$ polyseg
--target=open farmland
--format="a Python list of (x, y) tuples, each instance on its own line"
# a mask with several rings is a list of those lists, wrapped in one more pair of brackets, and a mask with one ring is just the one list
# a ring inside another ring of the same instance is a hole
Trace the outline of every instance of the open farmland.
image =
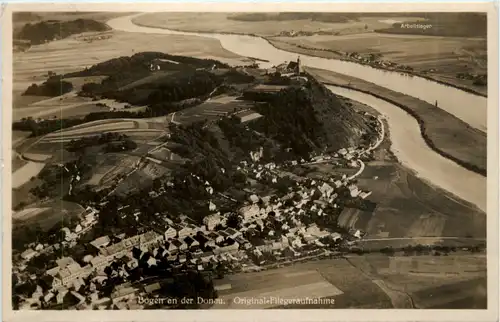
[(45, 207), (46, 208), (27, 208), (17, 212), (13, 212), (12, 217), (15, 220), (25, 220), (35, 216), (48, 210), (50, 209)]
[(208, 120), (212, 121), (228, 115), (234, 112), (248, 109), (252, 107), (253, 103), (238, 100), (234, 97), (222, 95), (209, 100), (197, 106), (184, 109), (176, 113), (173, 120), (184, 124), (188, 124), (200, 121)]
[(355, 209), (347, 209), (339, 216), (339, 223), (349, 227), (364, 230), (367, 234), (366, 238), (425, 237), (451, 236), (462, 237), (472, 236), (477, 237), (485, 237), (486, 231), (486, 217), (479, 211), (459, 201), (455, 201), (421, 180), (407, 170), (395, 164), (378, 165), (374, 166), (368, 164), (365, 171), (358, 178), (358, 184), (361, 189), (374, 192), (367, 198), (377, 203), (377, 207), (372, 214)]
[(149, 160), (135, 168), (135, 171), (129, 171), (124, 179), (120, 180), (114, 192), (115, 194), (123, 196), (134, 192), (139, 191), (146, 186), (150, 185), (154, 179), (159, 178), (171, 171), (165, 166), (169, 165), (165, 163), (158, 164)]
[(119, 176), (124, 175), (132, 171), (138, 163), (141, 157), (127, 155), (129, 156), (117, 158), (117, 164), (105, 164), (104, 169), (100, 169), (99, 172), (104, 172), (101, 177), (99, 185), (103, 186), (108, 184)]
[[(214, 13), (216, 12), (205, 13), (186, 12), (180, 13), (160, 13), (150, 13), (134, 18), (134, 23), (145, 26), (154, 27), (167, 28), (186, 31), (217, 32), (223, 32), (247, 34), (253, 34), (263, 36), (273, 36), (285, 31), (291, 32), (295, 31), (314, 32), (323, 31), (349, 33), (365, 32), (365, 25), (369, 25), (371, 29), (389, 27), (387, 23), (379, 21), (384, 17), (360, 17), (358, 21), (350, 21), (341, 23), (315, 20), (295, 18), (275, 20), (269, 19), (259, 19), (258, 21), (244, 20), (240, 13)], [(196, 25), (191, 22), (196, 20)], [(270, 16), (274, 13), (266, 13)]]
[[(292, 266), (265, 271), (228, 276), (219, 284), (231, 284), (231, 290), (219, 291), (219, 297), (225, 299), (229, 305), (234, 297), (259, 298), (266, 296), (279, 296), (283, 294), (296, 298), (315, 298), (327, 297), (335, 300), (334, 304), (328, 305), (327, 308), (390, 308), (391, 304), (389, 299), (379, 287), (361, 275), (358, 269), (349, 264), (343, 259), (330, 259), (296, 264)], [(285, 306), (289, 308), (325, 308), (325, 305), (300, 305), (296, 304)], [(292, 289), (296, 294), (287, 294)], [(240, 306), (237, 308), (245, 308)]]
[(486, 40), (481, 38), (460, 38), (410, 35), (394, 35), (371, 33), (361, 33), (361, 34), (339, 35), (322, 35), (291, 37), (277, 37), (269, 39), (274, 46), (281, 49), (302, 54), (335, 59), (343, 58), (345, 52), (356, 52), (362, 54), (381, 54), (381, 59), (413, 67), (416, 72), (425, 72), (427, 76), (451, 84), (470, 88), (486, 95), (488, 89), (484, 86), (473, 86), (470, 81), (455, 78), (457, 73), (485, 74), (487, 70), (486, 51)]
[(45, 163), (35, 162), (29, 161), (21, 167), (14, 171), (12, 175), (12, 188), (15, 189), (20, 187), (31, 179), (31, 178), (36, 177), (45, 166)]
[(176, 55), (182, 55), (200, 58), (211, 58), (220, 60), (224, 62), (236, 63), (240, 62), (240, 57), (223, 49), (217, 40), (198, 37), (191, 37), (171, 35), (161, 35), (151, 34), (146, 37), (140, 34), (114, 31), (108, 33), (113, 37), (89, 43), (73, 37), (33, 47), (27, 52), (15, 54), (13, 64), (14, 82), (33, 82), (33, 79), (50, 71), (60, 74), (79, 71), (100, 62), (122, 56), (130, 56), (136, 53), (147, 51), (152, 52), (158, 51)]
[(417, 308), (441, 309), (450, 308), (486, 308), (486, 255), (452, 254), (445, 256), (414, 256), (406, 257), (378, 255), (374, 254), (362, 257), (349, 257), (349, 262), (371, 278), (381, 281), (393, 292), (403, 298), (409, 298), (413, 306)]
[(160, 124), (138, 120), (118, 119), (112, 119), (108, 120), (104, 120), (86, 123), (59, 131), (53, 132), (46, 135), (40, 139), (39, 143), (56, 143), (67, 142), (89, 136), (97, 135), (109, 132), (117, 132), (125, 134), (130, 137), (134, 138), (136, 137), (140, 140), (150, 140), (161, 135), (165, 132), (164, 127)]

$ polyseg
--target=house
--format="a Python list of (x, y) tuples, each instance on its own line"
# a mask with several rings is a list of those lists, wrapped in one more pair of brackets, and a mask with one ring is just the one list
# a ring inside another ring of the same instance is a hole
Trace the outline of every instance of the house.
[(57, 304), (62, 304), (64, 300), (64, 298), (69, 291), (67, 290), (69, 289), (60, 289), (56, 297)]
[(363, 199), (365, 199), (373, 193), (371, 192), (362, 192), (358, 195)]
[(297, 236), (293, 237), (290, 237), (289, 240), (289, 244), (294, 248), (301, 248), (303, 246), (301, 238)]
[(184, 254), (180, 254), (178, 257), (179, 262), (182, 263), (186, 262), (187, 258), (188, 257)]
[(342, 238), (341, 234), (340, 234), (336, 232), (335, 232), (331, 234), (331, 237), (334, 241), (335, 243), (337, 240), (341, 240)]
[(172, 244), (180, 251), (184, 251), (188, 249), (188, 245), (184, 242), (178, 239), (175, 239), (171, 241), (171, 245)]
[(22, 253), (21, 256), (23, 259), (27, 261), (39, 254), (35, 250), (31, 249), (28, 249)]
[(75, 228), (74, 232), (76, 233), (80, 233), (82, 230), (83, 229), (81, 225), (79, 223)]
[(315, 236), (309, 235), (307, 234), (303, 236), (304, 241), (308, 244), (311, 244), (315, 242), (318, 238)]
[(260, 212), (259, 206), (257, 204), (253, 204), (253, 205), (246, 206), (239, 209), (239, 213), (243, 216), (243, 221), (248, 222), (246, 221), (251, 221), (259, 216)]
[(130, 258), (127, 262), (126, 264), (128, 268), (133, 269), (137, 268), (139, 265), (139, 263), (137, 259), (135, 258)]
[(126, 284), (118, 285), (115, 289), (115, 290), (111, 295), (111, 299), (114, 304), (126, 299), (133, 299), (135, 296), (137, 292), (136, 288), (132, 287), (130, 283), (124, 283)]
[(97, 249), (100, 249), (109, 245), (110, 241), (110, 240), (109, 236), (103, 236), (96, 239), (89, 243)]
[(219, 231), (219, 235), (223, 237), (225, 239), (230, 238), (230, 234), (228, 232), (224, 231)]
[(75, 262), (66, 266), (66, 267), (60, 270), (55, 276), (62, 281), (62, 285), (69, 285), (73, 283), (77, 279), (83, 277), (87, 277), (91, 273), (93, 269), (91, 265), (86, 265), (85, 267), (81, 267), (78, 263)]
[(224, 237), (222, 236), (217, 232), (210, 232), (207, 237), (211, 239), (216, 243), (220, 243), (224, 241)]
[(148, 267), (156, 266), (157, 265), (157, 261), (156, 258), (155, 258), (151, 256), (147, 261)]
[(185, 238), (187, 236), (191, 236), (197, 233), (196, 232), (194, 229), (188, 226), (185, 226), (179, 230), (178, 233), (178, 237), (181, 239)]
[(292, 248), (290, 247), (285, 247), (282, 252), (282, 256), (287, 257), (293, 257), (300, 256), (300, 253), (299, 253)]
[(225, 230), (225, 234), (226, 232), (230, 238), (235, 239), (237, 237), (242, 235), (241, 232), (238, 231), (233, 228), (228, 228)]
[(101, 269), (105, 268), (109, 264), (111, 260), (104, 256), (100, 255), (97, 256), (90, 260), (90, 262), (93, 268), (94, 267), (96, 269)]
[(186, 243), (187, 244), (189, 248), (199, 247), (200, 245), (200, 243), (195, 239), (190, 236), (188, 236), (183, 239), (184, 243)]
[(63, 257), (56, 260), (56, 264), (62, 269), (65, 268), (70, 265), (76, 263), (73, 258), (69, 257)]
[(203, 224), (206, 226), (207, 230), (211, 231), (214, 230), (217, 225), (221, 223), (221, 217), (219, 213), (217, 213), (205, 217), (203, 220)]
[(53, 277), (59, 272), (60, 268), (61, 267), (57, 266), (55, 267), (50, 269), (46, 271), (46, 274), (49, 275)]
[(217, 208), (215, 204), (211, 201), (209, 203), (209, 211), (214, 212), (212, 211), (216, 211)]
[(333, 187), (332, 187), (325, 182), (319, 189), (322, 195), (323, 196), (329, 198), (331, 194), (332, 194), (334, 190)]
[(39, 244), (35, 247), (35, 251), (39, 251), (43, 250), (44, 246), (41, 244)]
[(48, 303), (51, 299), (55, 296), (53, 292), (48, 292), (44, 297), (44, 302)]
[(347, 149), (343, 148), (339, 150), (338, 149), (338, 154), (342, 155), (346, 155), (348, 153)]
[(159, 282), (158, 282), (151, 284), (147, 285), (144, 287), (144, 291), (149, 294), (150, 294), (161, 289), (161, 286)]
[(260, 198), (255, 194), (253, 194), (249, 196), (249, 201), (254, 204), (258, 202), (259, 202)]
[(350, 190), (350, 195), (353, 197), (357, 197), (360, 193), (361, 192), (356, 185), (352, 184), (348, 186), (349, 192)]
[[(139, 236), (140, 238), (140, 243), (141, 247), (143, 246), (148, 247), (153, 245), (157, 245), (163, 242), (164, 240), (164, 236), (159, 234), (154, 231), (149, 231)], [(125, 247), (129, 248), (134, 245), (129, 244)]]
[(202, 261), (203, 262), (207, 263), (215, 256), (213, 252), (205, 252), (201, 254), (200, 258)]
[[(209, 240), (210, 242), (210, 239), (206, 237), (206, 236), (201, 233), (198, 234), (197, 234), (193, 237), (199, 244), (199, 246), (204, 247)], [(214, 244), (215, 246), (215, 243)]]
[(331, 234), (327, 231), (319, 229), (320, 228), (315, 225), (310, 225), (306, 230), (306, 234), (320, 238), (330, 235)]
[(233, 244), (217, 248), (216, 247), (213, 251), (215, 255), (217, 255), (225, 253), (234, 253), (238, 251), (239, 247), (239, 243), (235, 242)]
[(167, 240), (175, 238), (177, 235), (177, 230), (171, 226), (169, 226), (166, 230), (164, 234), (165, 241), (166, 240)]

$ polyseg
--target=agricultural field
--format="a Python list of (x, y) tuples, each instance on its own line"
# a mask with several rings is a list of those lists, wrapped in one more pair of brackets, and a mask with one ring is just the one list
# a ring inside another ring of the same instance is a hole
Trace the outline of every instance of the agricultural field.
[(393, 292), (392, 300), (399, 300), (406, 299), (404, 305), (412, 304), (410, 307), (423, 308), (486, 308), (486, 255), (452, 254), (445, 256), (417, 256), (403, 257), (395, 256), (391, 257), (373, 254), (361, 257), (352, 257), (348, 259), (351, 264), (359, 269), (367, 276), (378, 283), (382, 284)]
[(90, 43), (80, 40), (76, 36), (33, 47), (27, 52), (15, 54), (13, 64), (14, 84), (19, 83), (30, 85), (36, 79), (50, 71), (60, 74), (79, 71), (95, 64), (121, 56), (129, 56), (141, 52), (163, 52), (175, 55), (181, 55), (199, 58), (208, 58), (217, 59), (229, 63), (241, 63), (240, 57), (223, 49), (217, 40), (198, 37), (191, 37), (172, 35), (161, 35), (151, 34), (146, 37), (140, 34), (112, 31), (107, 33), (112, 38), (96, 41)]
[(380, 165), (372, 166), (368, 164), (364, 171), (358, 178), (358, 185), (360, 189), (374, 192), (367, 199), (378, 204), (372, 214), (354, 209), (347, 209), (339, 216), (339, 223), (352, 228), (360, 229), (367, 232), (366, 238), (423, 237), (438, 237), (443, 236), (484, 238), (486, 233), (486, 216), (478, 210), (460, 202), (452, 199), (446, 194), (429, 185), (404, 168), (395, 164)]
[[(194, 32), (198, 31), (205, 32), (225, 32), (247, 34), (253, 34), (261, 36), (274, 36), (279, 34), (284, 31), (289, 32), (298, 31), (311, 32), (326, 31), (330, 32), (351, 33), (366, 32), (365, 25), (367, 25), (371, 30), (391, 26), (388, 23), (383, 21), (385, 17), (362, 17), (357, 21), (351, 21), (343, 23), (337, 23), (318, 21), (307, 19), (294, 19), (247, 21), (237, 20), (240, 13), (163, 13), (150, 13), (134, 18), (133, 22), (139, 25), (153, 27), (157, 27)], [(191, 21), (196, 21), (196, 24), (192, 24)], [(396, 17), (390, 17), (393, 19), (399, 19)]]
[(187, 108), (174, 114), (174, 121), (184, 124), (190, 124), (199, 121), (210, 120), (210, 121), (219, 119), (221, 117), (226, 116), (234, 112), (251, 108), (253, 103), (237, 100), (236, 97), (221, 95), (222, 96), (215, 97), (197, 106)]
[(36, 177), (45, 166), (45, 163), (29, 161), (21, 167), (14, 171), (12, 175), (12, 189), (16, 189), (20, 187), (30, 180), (31, 178)]
[[(116, 179), (119, 175), (124, 175), (132, 171), (139, 162), (140, 158), (136, 156), (114, 154), (112, 155), (107, 155), (105, 161), (93, 172), (93, 176), (90, 180), (93, 182), (99, 180), (98, 183), (99, 186), (103, 186), (107, 185)], [(91, 184), (90, 181), (86, 183)], [(93, 177), (97, 176), (97, 178)]]
[[(373, 308), (378, 307), (391, 308), (390, 299), (377, 285), (360, 274), (359, 270), (351, 265), (344, 259), (331, 259), (295, 264), (291, 266), (265, 271), (228, 276), (219, 284), (231, 284), (231, 290), (219, 291), (219, 297), (226, 299), (229, 304), (234, 297), (250, 297), (257, 298), (265, 296), (288, 296), (294, 298), (303, 298), (310, 297), (335, 299), (335, 303), (328, 306), (328, 308)], [(287, 306), (287, 308), (325, 308), (325, 305), (300, 305), (296, 304)], [(293, 290), (294, 294), (288, 293)]]
[(131, 173), (119, 183), (114, 192), (115, 194), (123, 196), (139, 191), (144, 187), (152, 183), (154, 179), (166, 174), (170, 171), (166, 166), (168, 164), (157, 164), (153, 162), (149, 161), (144, 165), (143, 165), (135, 171)]
[(395, 35), (371, 33), (364, 33), (337, 36), (333, 35), (322, 35), (291, 37), (275, 37), (270, 39), (271, 43), (278, 48), (284, 50), (302, 54), (334, 59), (339, 59), (345, 57), (344, 52), (356, 52), (362, 54), (381, 54), (381, 59), (404, 65), (411, 66), (415, 72), (425, 72), (426, 76), (458, 86), (467, 87), (483, 94), (487, 94), (487, 88), (483, 86), (475, 86), (469, 81), (456, 78), (457, 73), (485, 74), (487, 70), (486, 49), (486, 39), (478, 38), (460, 38), (410, 35)]
[(50, 209), (48, 208), (27, 208), (17, 212), (13, 212), (12, 216), (13, 220), (25, 220), (29, 218), (33, 217)]

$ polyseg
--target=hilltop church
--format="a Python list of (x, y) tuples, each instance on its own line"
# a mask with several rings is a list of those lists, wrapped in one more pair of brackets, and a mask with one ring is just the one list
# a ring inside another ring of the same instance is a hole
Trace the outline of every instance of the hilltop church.
[(301, 64), (300, 57), (299, 58), (298, 56), (297, 61), (290, 61), (287, 67), (288, 70), (294, 72), (295, 76), (300, 76), (301, 72), (302, 72), (301, 68)]

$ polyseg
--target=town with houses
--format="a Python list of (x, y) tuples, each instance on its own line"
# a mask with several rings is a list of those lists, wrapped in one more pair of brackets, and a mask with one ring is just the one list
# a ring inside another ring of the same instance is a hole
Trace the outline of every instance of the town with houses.
[[(330, 209), (335, 209), (340, 198), (366, 199), (372, 192), (359, 190), (354, 180), (364, 169), (363, 159), (369, 158), (370, 152), (381, 143), (384, 133), (382, 121), (379, 117), (378, 139), (368, 148), (343, 148), (333, 155), (317, 155), (308, 160), (288, 161), (281, 165), (261, 162), (262, 150), (250, 152), (251, 162), (242, 161), (237, 169), (255, 180), (276, 183), (294, 166), (310, 164), (329, 163), (360, 169), (352, 176), (332, 177), (319, 180), (295, 176), (296, 180), (282, 196), (275, 195), (261, 196), (254, 193), (249, 194), (247, 202), (234, 212), (221, 213), (214, 202), (208, 201), (207, 207), (211, 214), (205, 217), (201, 226), (197, 226), (186, 215), (176, 224), (166, 215), (157, 214), (158, 222), (150, 224), (152, 228), (134, 236), (127, 236), (123, 233), (115, 236), (102, 236), (90, 242), (91, 251), (78, 261), (70, 256), (57, 258), (55, 266), (47, 269), (42, 275), (28, 273), (26, 269), (29, 262), (42, 254), (57, 254), (61, 248), (70, 248), (76, 245), (79, 239), (96, 224), (99, 214), (99, 206), (87, 208), (76, 226), (72, 229), (64, 227), (60, 230), (65, 240), (53, 245), (31, 243), (14, 263), (13, 273), (19, 282), (30, 280), (38, 284), (30, 297), (22, 298), (20, 307), (30, 309), (64, 306), (70, 296), (73, 309), (132, 309), (145, 308), (136, 299), (141, 296), (154, 297), (161, 288), (160, 277), (139, 277), (140, 283), (130, 283), (130, 273), (141, 265), (148, 268), (168, 267), (168, 271), (190, 269), (207, 274), (223, 269), (224, 273), (249, 272), (278, 267), (286, 263), (325, 256), (332, 256), (341, 245), (351, 245), (363, 236), (363, 232), (358, 230), (342, 230), (336, 231), (322, 228), (314, 222), (305, 223), (303, 218), (328, 218)], [(211, 183), (193, 175), (210, 195), (215, 194)], [(112, 290), (104, 295), (101, 290), (110, 278), (114, 280)], [(161, 197), (163, 188), (149, 193), (153, 197)], [(140, 214), (133, 213), (137, 220)], [(342, 189), (347, 193), (339, 194)]]

